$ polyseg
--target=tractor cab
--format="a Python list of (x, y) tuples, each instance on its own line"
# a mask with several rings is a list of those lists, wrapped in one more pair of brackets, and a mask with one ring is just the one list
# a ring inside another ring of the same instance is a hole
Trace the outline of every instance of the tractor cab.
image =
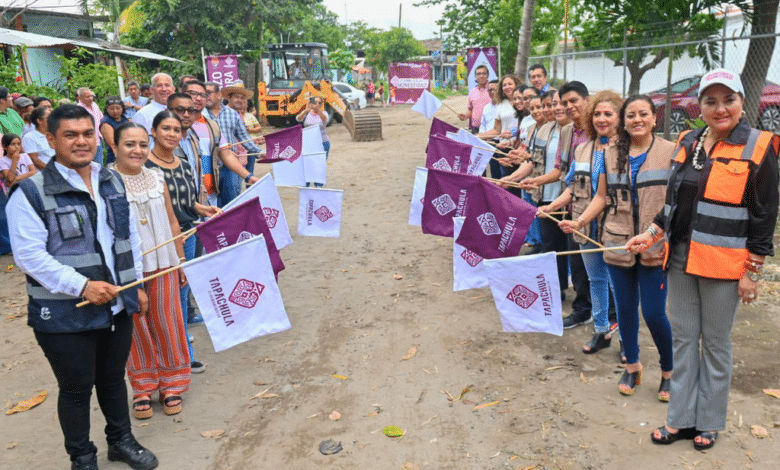
[(268, 80), (268, 95), (282, 94), (301, 89), (306, 81), (317, 84), (323, 80), (333, 80), (329, 65), (327, 45), (320, 43), (285, 43), (267, 45), (270, 56), (270, 76)]

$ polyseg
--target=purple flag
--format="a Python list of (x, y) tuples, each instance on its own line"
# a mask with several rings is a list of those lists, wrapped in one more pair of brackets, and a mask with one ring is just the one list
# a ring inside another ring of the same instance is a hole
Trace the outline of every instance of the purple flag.
[(297, 126), (280, 130), (272, 133), (265, 136), (266, 148), (266, 152), (265, 158), (257, 160), (260, 163), (273, 163), (283, 161), (293, 162), (302, 156), (303, 140), (302, 126)]
[(210, 56), (206, 58), (207, 76), (207, 80), (217, 83), (221, 88), (226, 87), (231, 85), (239, 79), (239, 74), (238, 59), (236, 55), (222, 55), (220, 56)]
[(477, 192), (481, 193), (481, 197), (473, 197), (465, 211), (465, 219), (459, 236), (456, 241), (460, 245), (487, 259), (504, 258), (518, 255), (522, 247), (529, 228), (535, 217), (536, 207), (503, 189), (481, 178)]
[(446, 133), (449, 132), (457, 133), (459, 130), (458, 128), (438, 119), (433, 117), (429, 136), (433, 136), (435, 135), (443, 138), (446, 137)]
[(453, 237), (454, 229), (452, 217), (458, 217), (463, 216), (474, 195), (481, 196), (479, 188), (479, 177), (466, 174), (454, 173), (429, 168), (426, 185), (421, 220), (422, 229), (423, 233), (449, 237)]
[(265, 218), (263, 210), (258, 198), (253, 198), (197, 226), (197, 232), (206, 253), (211, 253), (246, 240), (260, 234), (264, 236), (274, 274), (277, 274), (285, 268)]
[(471, 145), (465, 144), (446, 138), (435, 136), (431, 136), (428, 143), (426, 163), (426, 168), (458, 173), (468, 173), (470, 159), (472, 149)]

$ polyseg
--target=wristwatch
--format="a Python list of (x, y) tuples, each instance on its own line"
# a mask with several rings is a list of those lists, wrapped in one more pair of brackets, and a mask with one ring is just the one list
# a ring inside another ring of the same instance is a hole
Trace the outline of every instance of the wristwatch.
[(762, 273), (760, 269), (759, 272), (756, 272), (746, 271), (748, 278), (752, 281), (756, 282), (762, 279)]

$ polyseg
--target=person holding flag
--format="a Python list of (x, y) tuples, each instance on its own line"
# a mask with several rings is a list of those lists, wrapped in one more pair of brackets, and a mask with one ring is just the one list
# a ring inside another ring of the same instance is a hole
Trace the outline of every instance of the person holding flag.
[[(587, 123), (590, 140), (576, 148), (573, 162), (565, 179), (568, 187), (553, 203), (539, 210), (548, 213), (571, 203), (573, 220), (563, 220), (558, 224), (564, 233), (571, 233), (581, 249), (594, 249), (596, 245), (573, 232), (578, 231), (592, 238), (597, 238), (602, 228), (601, 212), (586, 211), (594, 198), (606, 199), (606, 178), (603, 171), (605, 154), (612, 151), (616, 141), (618, 118), (618, 112), (623, 102), (622, 97), (610, 90), (598, 93), (590, 102)], [(611, 333), (609, 317), (609, 301), (610, 293), (608, 272), (601, 252), (581, 253), (589, 279), (594, 325), (594, 336), (583, 348), (584, 354), (592, 354), (611, 345)]]
[[(606, 184), (606, 198), (601, 197), (601, 187), (581, 217), (586, 222), (606, 210), (601, 241), (608, 247), (624, 246), (630, 238), (638, 232), (640, 227), (648, 226), (663, 208), (670, 163), (674, 150), (674, 143), (653, 136), (656, 120), (655, 106), (650, 98), (644, 95), (637, 95), (629, 98), (619, 110), (618, 143), (606, 153), (599, 184)], [(672, 332), (666, 313), (666, 277), (662, 268), (665, 250), (662, 242), (657, 241), (652, 248), (639, 255), (624, 251), (605, 251), (603, 255), (613, 285), (620, 330), (627, 361), (626, 369), (619, 383), (619, 392), (624, 395), (632, 395), (636, 385), (641, 382), (642, 366), (639, 359), (638, 333), (639, 327), (639, 303), (641, 298), (642, 313), (659, 353), (662, 373), (658, 394), (659, 401), (668, 402), (673, 365), (672, 354)]]
[[(147, 314), (133, 316), (134, 330), (130, 354), (127, 365), (127, 372), (133, 391), (133, 413), (138, 420), (152, 417), (151, 394), (158, 390), (167, 416), (180, 413), (182, 406), (181, 394), (189, 389), (191, 371), (187, 340), (178, 290), (186, 281), (176, 270), (143, 283), (149, 299), (149, 310)], [(113, 143), (116, 159), (115, 168), (125, 184), (127, 199), (138, 215), (137, 229), (142, 241), (144, 278), (179, 264), (185, 256), (181, 239), (155, 249), (162, 243), (179, 235), (180, 227), (173, 210), (171, 198), (162, 171), (145, 167), (148, 156), (148, 146), (149, 138), (143, 126), (137, 123), (127, 122), (116, 129)]]
[[(181, 119), (168, 109), (157, 114), (152, 123), (152, 136), (155, 142), (155, 146), (144, 165), (149, 168), (156, 168), (161, 169), (170, 192), (172, 207), (181, 231), (184, 232), (193, 228), (195, 222), (201, 217), (212, 217), (222, 212), (216, 206), (206, 206), (198, 203), (198, 194), (194, 172), (188, 161), (175, 155), (174, 150), (178, 147), (181, 140), (182, 130)], [(189, 286), (183, 285), (180, 290), (182, 315), (186, 325), (188, 315), (188, 306)], [(184, 244), (184, 252), (187, 259), (194, 258), (196, 245), (195, 237), (190, 237)], [(205, 366), (194, 358), (192, 348), (190, 344), (189, 351), (192, 373), (199, 373), (205, 371)]]

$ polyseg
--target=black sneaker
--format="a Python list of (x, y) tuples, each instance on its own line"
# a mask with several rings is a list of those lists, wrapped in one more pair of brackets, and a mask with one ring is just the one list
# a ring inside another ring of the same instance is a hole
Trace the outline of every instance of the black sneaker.
[(205, 368), (206, 369), (205, 365), (198, 361), (192, 361), (191, 364), (191, 373), (195, 373), (197, 374), (205, 372)]
[(587, 324), (593, 322), (593, 316), (589, 313), (586, 318), (583, 314), (573, 313), (567, 317), (563, 318), (563, 329), (570, 329), (578, 326)]
[(150, 470), (158, 467), (158, 460), (153, 453), (139, 444), (131, 434), (127, 434), (118, 441), (109, 446), (107, 457), (109, 461), (120, 461), (125, 463), (135, 470)]
[(71, 470), (98, 470), (98, 464), (96, 454), (92, 453), (93, 454), (83, 455), (75, 458), (72, 462), (71, 466)]

